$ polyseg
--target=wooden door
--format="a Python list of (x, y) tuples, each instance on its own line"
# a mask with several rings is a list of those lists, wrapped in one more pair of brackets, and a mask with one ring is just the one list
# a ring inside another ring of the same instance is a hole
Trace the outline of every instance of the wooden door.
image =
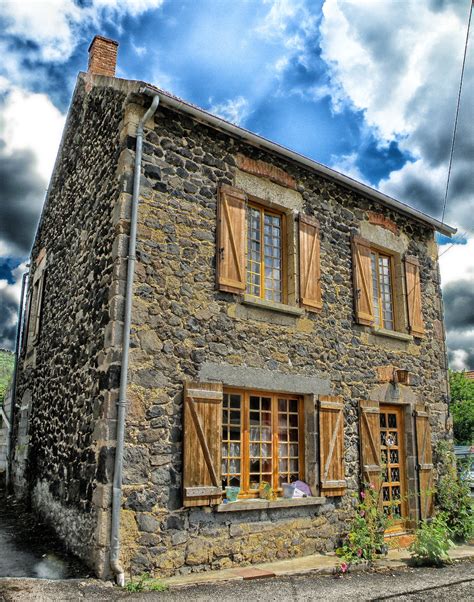
[(388, 530), (396, 530), (403, 528), (408, 517), (405, 457), (403, 408), (398, 406), (380, 405), (380, 441), (382, 476), (381, 500), (385, 513), (393, 518)]

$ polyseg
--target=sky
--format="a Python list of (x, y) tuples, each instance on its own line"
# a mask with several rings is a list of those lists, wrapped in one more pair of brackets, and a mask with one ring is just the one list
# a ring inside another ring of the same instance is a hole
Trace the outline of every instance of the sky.
[[(441, 220), (471, 0), (21, 0), (0, 0), (0, 347), (13, 349), (22, 275), (30, 251), (78, 71), (87, 70), (87, 47), (96, 33), (119, 41), (117, 77), (145, 80), (259, 134), (367, 184)], [(438, 236), (450, 366), (454, 369), (474, 369), (474, 54), (471, 34), (468, 44), (445, 221), (459, 230), (454, 239)]]

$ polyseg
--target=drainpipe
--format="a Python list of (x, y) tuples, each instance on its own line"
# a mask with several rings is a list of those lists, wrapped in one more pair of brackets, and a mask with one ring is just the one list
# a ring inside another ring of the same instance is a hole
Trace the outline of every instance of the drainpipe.
[(16, 392), (19, 356), (21, 349), (21, 342), (24, 302), (24, 298), (26, 290), (26, 281), (29, 274), (29, 264), (26, 264), (27, 269), (23, 275), (22, 280), (20, 300), (18, 311), (17, 330), (16, 335), (14, 368), (12, 381), (10, 414), (7, 426), (9, 432), (7, 442), (7, 466), (6, 483), (9, 490), (13, 487), (12, 476), (13, 444), (14, 421), (14, 417), (16, 401)]
[(138, 123), (136, 138), (136, 146), (130, 227), (127, 273), (125, 296), (125, 311), (123, 329), (123, 344), (119, 396), (117, 404), (117, 425), (113, 488), (110, 545), (110, 565), (119, 586), (123, 587), (125, 583), (125, 575), (119, 559), (120, 545), (120, 521), (123, 457), (125, 428), (125, 421), (127, 402), (126, 398), (129, 354), (133, 281), (134, 277), (138, 207), (140, 186), (142, 152), (144, 125), (154, 114), (159, 104), (159, 96), (155, 93), (150, 107)]

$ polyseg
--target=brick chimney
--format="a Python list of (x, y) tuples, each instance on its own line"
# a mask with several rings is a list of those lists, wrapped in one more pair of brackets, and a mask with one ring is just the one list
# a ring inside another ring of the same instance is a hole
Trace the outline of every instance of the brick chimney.
[(103, 75), (111, 77), (115, 77), (116, 62), (117, 58), (118, 42), (96, 34), (89, 47), (89, 55), (88, 72), (97, 75)]

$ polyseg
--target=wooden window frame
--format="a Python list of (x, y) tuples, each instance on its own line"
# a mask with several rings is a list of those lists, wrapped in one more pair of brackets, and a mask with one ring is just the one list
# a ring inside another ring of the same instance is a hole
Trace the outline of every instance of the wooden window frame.
[(378, 300), (379, 316), (378, 314), (379, 324), (375, 323), (375, 306), (374, 309), (374, 327), (386, 329), (383, 316), (383, 307), (381, 295), (380, 277), (378, 261), (379, 257), (383, 257), (389, 259), (390, 279), (390, 289), (392, 308), (392, 328), (386, 330), (398, 331), (398, 326), (397, 321), (396, 292), (394, 279), (395, 271), (394, 256), (385, 250), (375, 246), (371, 246), (370, 250), (371, 254), (375, 254), (376, 275), (378, 288)]
[(245, 294), (252, 298), (271, 303), (275, 301), (265, 299), (265, 256), (264, 249), (265, 245), (264, 240), (264, 215), (266, 214), (280, 217), (281, 223), (280, 251), (281, 255), (281, 301), (276, 303), (288, 304), (288, 249), (287, 214), (282, 210), (269, 207), (255, 198), (249, 196), (248, 198), (246, 219), (247, 223), (245, 243), (245, 276), (247, 282), (248, 270), (248, 237), (249, 209), (252, 208), (258, 210), (262, 217), (260, 226), (261, 246), (262, 247), (260, 267), (260, 296), (251, 294), (246, 286)]
[[(241, 417), (241, 436), (240, 440), (241, 450), (241, 456), (240, 489), (239, 498), (244, 499), (254, 498), (258, 496), (258, 490), (250, 489), (250, 396), (271, 397), (271, 409), (272, 431), (271, 443), (272, 447), (272, 480), (271, 485), (274, 491), (280, 495), (283, 489), (279, 486), (278, 415), (278, 399), (297, 400), (298, 404), (298, 477), (301, 481), (305, 479), (305, 413), (304, 396), (282, 393), (229, 387), (225, 387), (222, 394), (238, 394), (242, 396)], [(222, 431), (219, 436), (222, 438)]]

